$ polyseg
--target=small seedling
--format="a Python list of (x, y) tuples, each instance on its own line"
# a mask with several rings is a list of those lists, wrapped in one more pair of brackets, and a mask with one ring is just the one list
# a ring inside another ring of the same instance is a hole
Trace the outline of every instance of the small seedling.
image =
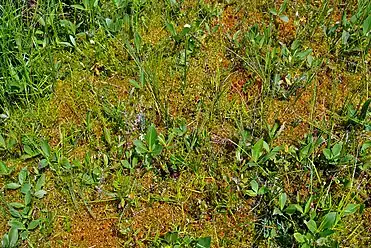
[(161, 153), (163, 146), (159, 143), (158, 136), (155, 126), (152, 124), (148, 129), (143, 141), (139, 140), (134, 140), (135, 149), (138, 154), (144, 158), (144, 162), (147, 166), (151, 164), (152, 159), (158, 156)]
[(289, 20), (289, 18), (285, 15), (283, 14), (285, 11), (287, 7), (287, 0), (285, 0), (277, 11), (277, 9), (270, 9), (270, 13), (274, 16), (277, 16), (278, 17), (283, 21), (287, 23)]
[(263, 186), (259, 188), (259, 184), (254, 180), (253, 179), (250, 183), (251, 186), (251, 190), (246, 190), (245, 193), (250, 196), (253, 197), (257, 196), (258, 195), (262, 195), (266, 193), (267, 192), (267, 188), (263, 185)]

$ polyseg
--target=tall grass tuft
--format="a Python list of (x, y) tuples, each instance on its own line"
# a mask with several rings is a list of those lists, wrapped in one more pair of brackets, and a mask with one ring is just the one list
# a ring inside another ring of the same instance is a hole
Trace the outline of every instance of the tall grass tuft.
[(0, 7), (0, 108), (7, 108), (13, 105), (20, 105), (28, 103), (38, 97), (43, 96), (51, 92), (52, 86), (56, 76), (57, 63), (53, 59), (53, 48), (50, 36), (52, 30), (55, 30), (53, 21), (56, 16), (56, 9), (58, 11), (59, 1), (48, 0), (40, 1), (6, 0)]

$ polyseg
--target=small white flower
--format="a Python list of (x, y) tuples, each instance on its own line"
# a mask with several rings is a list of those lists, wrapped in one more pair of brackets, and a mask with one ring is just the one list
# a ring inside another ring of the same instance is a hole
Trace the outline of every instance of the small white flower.
[(190, 24), (186, 24), (185, 23), (184, 28), (191, 28), (191, 25)]

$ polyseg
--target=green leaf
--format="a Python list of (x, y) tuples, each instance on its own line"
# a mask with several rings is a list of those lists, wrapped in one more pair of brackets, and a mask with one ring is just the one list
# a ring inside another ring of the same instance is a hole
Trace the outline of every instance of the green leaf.
[(139, 80), (141, 84), (142, 88), (144, 86), (146, 81), (145, 78), (145, 73), (143, 69), (140, 69)]
[(139, 140), (135, 140), (133, 143), (135, 146), (135, 148), (138, 154), (144, 155), (144, 154), (148, 153), (148, 151), (146, 147), (143, 142)]
[(75, 38), (71, 35), (69, 35), (69, 38), (72, 45), (76, 47), (76, 42)]
[[(68, 170), (72, 168), (72, 166), (67, 158), (63, 157), (62, 158), (60, 161), (60, 165), (65, 169)], [(42, 183), (42, 182), (43, 181), (39, 182)], [(38, 184), (37, 186), (39, 187)], [(41, 186), (43, 186), (42, 184)], [(38, 190), (37, 188), (36, 190)], [(39, 179), (40, 181), (40, 178)]]
[(297, 39), (293, 41), (291, 45), (291, 50), (294, 51), (298, 49), (301, 44), (300, 40)]
[(28, 206), (30, 205), (32, 198), (31, 191), (28, 191), (25, 195), (25, 205)]
[(23, 230), (20, 234), (20, 236), (22, 240), (26, 240), (27, 239), (29, 234), (28, 230)]
[(42, 140), (40, 144), (41, 149), (43, 153), (43, 156), (46, 158), (50, 158), (51, 153), (51, 149), (47, 141), (46, 140)]
[(9, 232), (8, 236), (9, 234), (9, 246), (12, 247), (16, 247), (18, 240), (18, 229), (14, 228), (10, 228)]
[(31, 190), (31, 185), (28, 183), (26, 183), (22, 185), (21, 191), (24, 195), (25, 194)]
[(25, 229), (25, 227), (23, 223), (15, 219), (13, 219), (9, 221), (8, 224), (11, 228), (15, 228), (21, 230)]
[(314, 234), (317, 232), (317, 225), (315, 221), (313, 220), (309, 220), (307, 223), (305, 220), (305, 223), (309, 230)]
[(326, 148), (323, 150), (323, 153), (327, 160), (331, 160), (332, 158), (332, 153), (330, 149)]
[(29, 230), (33, 230), (39, 225), (41, 221), (38, 219), (39, 220), (34, 220), (30, 222), (27, 228)]
[(8, 234), (5, 234), (3, 237), (1, 244), (3, 245), (1, 246), (6, 248), (9, 247), (9, 238)]
[(110, 161), (108, 156), (105, 154), (103, 154), (103, 162), (105, 167), (107, 167)]
[(17, 218), (21, 218), (21, 214), (16, 210), (12, 207), (10, 205), (9, 207), (9, 211), (12, 217)]
[(43, 169), (47, 167), (49, 164), (48, 160), (47, 159), (43, 159), (39, 161), (38, 166), (39, 169)]
[(305, 238), (308, 240), (313, 240), (314, 238), (313, 234), (309, 232), (308, 231), (305, 235)]
[(42, 186), (43, 187), (45, 183), (45, 174), (42, 174), (38, 179), (35, 186), (35, 191), (41, 190)]
[(366, 35), (371, 29), (371, 13), (365, 20), (363, 23), (362, 28), (363, 26), (363, 34)]
[(17, 183), (10, 183), (6, 185), (5, 188), (8, 189), (17, 189), (21, 187), (21, 185)]
[(257, 196), (257, 192), (255, 192), (252, 190), (246, 190), (246, 194), (250, 196), (250, 197), (254, 197)]
[(71, 7), (81, 10), (85, 10), (86, 9), (82, 6), (77, 4), (75, 5), (71, 5)]
[(19, 208), (24, 208), (24, 204), (16, 202), (13, 202), (8, 204), (14, 208), (21, 209)]
[(177, 1), (175, 0), (170, 0), (170, 3), (172, 7), (177, 6)]
[(311, 144), (309, 144), (305, 146), (299, 150), (299, 157), (300, 161), (305, 160), (303, 159), (309, 158), (307, 157), (311, 154), (310, 153)]
[(0, 161), (0, 175), (9, 175), (11, 172), (11, 170), (6, 166), (4, 162)]
[(348, 43), (348, 40), (350, 36), (350, 33), (344, 30), (343, 30), (341, 38), (342, 44), (345, 45)]
[(284, 12), (286, 10), (287, 6), (287, 0), (284, 0), (281, 6), (280, 7), (279, 12), (280, 14)]
[(276, 9), (271, 9), (269, 10), (271, 14), (276, 15), (274, 16), (278, 15), (278, 13)]
[(159, 145), (155, 145), (155, 147), (152, 152), (152, 156), (156, 156), (160, 154), (162, 150), (163, 147), (162, 146), (158, 144)]
[(6, 149), (7, 145), (6, 147), (6, 143), (4, 138), (0, 133), (0, 146), (1, 148)]
[(371, 147), (371, 141), (367, 141), (362, 145), (361, 149), (361, 153), (365, 153), (367, 150), (367, 149)]
[(318, 234), (322, 237), (326, 237), (332, 235), (334, 232), (335, 234), (335, 231), (330, 229), (327, 229), (323, 231)]
[(27, 145), (24, 145), (24, 150), (28, 155), (32, 156), (36, 153), (31, 149), (31, 147)]
[(166, 26), (166, 27), (169, 32), (173, 38), (177, 35), (176, 31), (173, 24), (172, 23), (168, 23), (167, 21)]
[(297, 209), (295, 205), (296, 204), (290, 204), (285, 210), (286, 213), (291, 215), (291, 214), (295, 213)]
[(304, 214), (307, 214), (309, 212), (313, 198), (313, 196), (311, 196), (306, 203), (304, 210)]
[(297, 54), (297, 58), (301, 59), (299, 60), (304, 60), (306, 57), (312, 53), (312, 49), (307, 49), (307, 50), (300, 52)]
[(280, 197), (279, 195), (279, 200), (280, 210), (282, 211), (286, 203), (287, 198), (287, 194), (285, 193), (281, 193)]
[(28, 172), (26, 168), (24, 168), (19, 172), (18, 179), (19, 183), (22, 184), (26, 181), (28, 174)]
[(148, 145), (150, 151), (152, 151), (155, 147), (155, 146), (157, 139), (157, 132), (154, 125), (152, 124), (148, 129), (146, 134), (145, 139)]
[(336, 219), (336, 217), (337, 213), (335, 212), (331, 212), (329, 213), (324, 216), (320, 226), (320, 230), (322, 230), (331, 229), (335, 223)]
[(112, 141), (109, 129), (105, 127), (104, 126), (103, 132), (104, 130), (104, 136), (105, 140), (109, 146), (110, 145), (112, 144)]
[(17, 142), (16, 138), (12, 137), (9, 137), (7, 141), (7, 148), (10, 149), (14, 147), (17, 143)]
[(135, 32), (134, 37), (134, 44), (137, 51), (138, 53), (141, 49), (142, 45), (142, 39), (139, 33), (137, 32)]
[(302, 248), (312, 248), (309, 244), (305, 243), (304, 243), (299, 247)]
[(179, 237), (178, 233), (174, 232), (172, 232), (165, 234), (164, 239), (165, 240), (167, 240), (165, 241), (169, 243), (173, 243), (177, 242), (177, 241)]
[(345, 215), (348, 215), (353, 214), (359, 209), (360, 205), (358, 204), (348, 204), (345, 209), (344, 212)]
[(301, 213), (303, 213), (304, 212), (302, 207), (300, 207), (302, 206), (298, 204), (294, 204), (296, 209)]
[(275, 206), (273, 213), (273, 215), (281, 215), (282, 217), (283, 213), (276, 207)]
[(142, 88), (140, 84), (136, 81), (132, 79), (131, 80), (130, 78), (129, 83), (135, 87), (135, 88), (140, 89)]
[(4, 174), (3, 175), (8, 173), (8, 167), (5, 165), (6, 164), (1, 161), (0, 162), (0, 174)]
[(288, 16), (284, 15), (281, 15), (279, 16), (282, 21), (286, 23), (290, 21), (289, 20)]
[(35, 192), (34, 195), (36, 197), (40, 199), (44, 197), (47, 192), (44, 190), (39, 190)]
[(303, 235), (300, 233), (294, 233), (294, 238), (295, 238), (297, 242), (302, 243), (306, 242), (305, 241), (305, 239), (304, 235)]
[(94, 8), (98, 7), (99, 0), (95, 0), (94, 3), (93, 7), (94, 5)]
[(136, 157), (135, 156), (132, 160), (132, 167), (135, 168), (137, 166), (138, 162), (138, 158)]
[(17, 140), (13, 137), (9, 137), (7, 141), (7, 148), (10, 149), (14, 147), (17, 143)]
[(121, 162), (121, 163), (124, 168), (131, 169), (132, 167), (128, 160), (124, 160), (122, 161)]
[(331, 150), (334, 157), (335, 159), (335, 157), (339, 157), (342, 149), (342, 142), (338, 142), (340, 143), (335, 144), (332, 148)]
[(321, 146), (325, 141), (325, 140), (321, 135), (320, 138), (319, 136), (315, 142), (314, 147), (315, 148), (317, 148)]
[(257, 162), (261, 154), (264, 141), (265, 140), (261, 139), (260, 140), (256, 142), (256, 143), (252, 148), (252, 158), (253, 162)]
[(25, 218), (25, 217), (28, 218), (30, 217), (29, 214), (32, 213), (33, 209), (32, 210), (31, 206), (26, 206), (21, 213), (22, 217)]
[(65, 47), (74, 47), (68, 42), (67, 42), (60, 41), (56, 43), (58, 44)]
[(274, 158), (275, 158), (275, 157), (279, 151), (280, 152), (282, 149), (283, 151), (283, 147), (279, 146), (272, 149), (272, 150), (261, 159), (262, 164), (263, 163)]
[(199, 238), (197, 242), (197, 246), (195, 247), (200, 248), (210, 248), (211, 244), (211, 237), (202, 237), (204, 238)]
[(309, 215), (310, 219), (316, 219), (317, 213), (315, 209), (311, 209), (309, 212)]
[(310, 67), (312, 66), (313, 62), (313, 56), (312, 55), (308, 55), (307, 58), (307, 62)]
[(371, 103), (371, 98), (367, 100), (363, 105), (359, 115), (359, 119), (363, 121), (363, 119), (364, 121), (366, 117), (368, 112), (369, 107)]
[(250, 183), (252, 189), (256, 194), (258, 191), (259, 187), (258, 183), (254, 180), (253, 179)]
[(261, 187), (260, 188), (258, 192), (257, 191), (258, 195), (262, 195), (268, 192), (268, 191), (267, 187), (263, 186)]

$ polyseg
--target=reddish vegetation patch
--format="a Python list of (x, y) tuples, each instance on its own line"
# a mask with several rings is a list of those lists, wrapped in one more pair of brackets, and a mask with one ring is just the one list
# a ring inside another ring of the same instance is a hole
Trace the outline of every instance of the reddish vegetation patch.
[(227, 6), (224, 11), (222, 17), (221, 21), (223, 30), (225, 32), (235, 31), (235, 29), (238, 23), (241, 22), (242, 18), (242, 12), (240, 12), (236, 13), (232, 6)]
[[(260, 96), (261, 89), (262, 85), (262, 81), (261, 80), (258, 76), (254, 76), (249, 72), (245, 70), (239, 70), (241, 71), (237, 71), (233, 74), (231, 76), (229, 80), (231, 83), (231, 89), (229, 97), (231, 99), (233, 95), (237, 93), (245, 101), (245, 104), (252, 103), (252, 100), (255, 99)], [(247, 89), (246, 87), (245, 89), (247, 83), (248, 85), (253, 84)]]
[(278, 20), (278, 40), (282, 41), (282, 42), (287, 44), (294, 40), (296, 33), (296, 28), (294, 25), (294, 23), (293, 18), (289, 18), (289, 20), (287, 23), (282, 21), (283, 20)]
[(103, 205), (92, 206), (92, 211), (97, 216), (95, 220), (85, 211), (81, 211), (72, 215), (68, 220), (61, 216), (57, 221), (56, 228), (59, 232), (55, 232), (55, 235), (50, 242), (52, 247), (74, 247), (119, 247), (119, 241), (115, 227), (115, 224), (117, 220), (116, 214), (106, 210)]
[(149, 204), (146, 206), (142, 206), (141, 210), (134, 212), (131, 216), (127, 216), (130, 220), (130, 228), (136, 232), (135, 239), (139, 241), (147, 236), (154, 237), (157, 235), (163, 235), (172, 230), (175, 225), (179, 225), (182, 221), (183, 214), (180, 206), (172, 204), (160, 202), (154, 202), (153, 204)]
[(283, 179), (285, 191), (287, 193), (290, 195), (298, 195), (303, 199), (308, 199), (310, 193), (308, 187), (311, 183), (310, 172), (306, 172), (305, 174), (303, 173), (287, 173)]
[(269, 113), (268, 120), (269, 123), (273, 123), (276, 119), (281, 122), (284, 126), (283, 132), (280, 137), (281, 143), (291, 142), (295, 140), (302, 139), (308, 131), (309, 126), (307, 122), (309, 116), (310, 110), (310, 106), (311, 94), (308, 92), (307, 94), (303, 94), (297, 101), (293, 96), (289, 101), (282, 101), (274, 99), (268, 112)]
[(250, 212), (251, 207), (249, 203), (246, 203), (246, 205), (236, 213), (233, 215), (228, 214), (222, 215), (216, 215), (214, 220), (212, 224), (218, 227), (214, 234), (213, 239), (215, 242), (215, 247), (219, 247), (218, 240), (222, 239), (229, 240), (233, 240), (232, 244), (236, 244), (240, 242), (247, 246), (251, 246), (252, 238), (254, 230), (253, 224), (254, 222), (254, 218), (252, 212)]
[[(335, 79), (326, 72), (323, 72), (318, 75), (318, 79), (305, 89), (299, 90), (297, 91), (296, 96), (293, 96), (288, 100), (281, 101), (281, 100), (274, 99), (269, 110), (270, 115), (268, 117), (269, 123), (273, 123), (276, 118), (283, 123), (285, 123), (285, 128), (280, 138), (280, 142), (285, 143), (290, 143), (293, 141), (302, 139), (306, 133), (308, 133), (310, 125), (314, 125), (319, 128), (329, 128), (329, 126), (324, 127), (323, 125), (328, 125), (333, 110), (335, 112), (342, 108), (347, 96), (354, 86), (355, 79), (344, 75)], [(315, 101), (313, 106), (313, 100)]]
[[(251, 79), (251, 75), (249, 74), (245, 71), (239, 70), (241, 71), (237, 71), (233, 74), (232, 75), (230, 79), (232, 88), (232, 92), (242, 95), (245, 95), (244, 89), (245, 85), (247, 82), (247, 80)], [(249, 97), (247, 96), (246, 96), (247, 98)]]

